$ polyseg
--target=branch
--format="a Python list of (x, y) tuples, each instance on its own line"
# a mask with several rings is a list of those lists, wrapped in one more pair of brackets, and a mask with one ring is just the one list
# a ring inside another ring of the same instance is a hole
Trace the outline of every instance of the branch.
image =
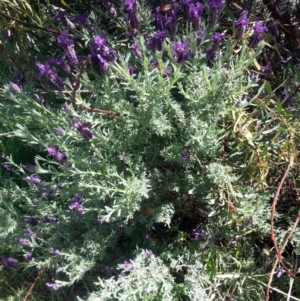
[(265, 300), (268, 301), (269, 299), (269, 295), (270, 287), (272, 280), (275, 268), (279, 260), (281, 266), (287, 274), (288, 276), (292, 278), (298, 282), (300, 282), (300, 278), (296, 277), (287, 267), (283, 260), (281, 253), (282, 254), (288, 242), (295, 230), (299, 221), (300, 217), (300, 212), (299, 212), (296, 220), (289, 234), (285, 240), (280, 250), (279, 251), (275, 235), (274, 224), (274, 216), (275, 214), (277, 201), (284, 182), (287, 177), (289, 172), (291, 168), (291, 165), (289, 164), (281, 181), (278, 187), (273, 200), (270, 221), (270, 225), (271, 237), (277, 257), (273, 265), (267, 287)]
[(78, 90), (80, 86), (81, 78), (83, 72), (87, 65), (89, 61), (87, 60), (85, 60), (81, 66), (77, 75), (75, 85), (74, 83), (73, 89), (71, 93), (71, 101), (74, 109), (76, 110), (79, 108), (86, 111), (91, 112), (99, 113), (104, 114), (116, 116), (120, 116), (121, 114), (118, 112), (110, 110), (107, 110), (95, 108), (91, 108), (85, 107), (76, 103), (76, 93)]
[(14, 134), (14, 132), (9, 132), (5, 133), (0, 133), (0, 137), (3, 136), (8, 136), (12, 134)]
[(4, 17), (17, 22), (24, 25), (28, 27), (30, 27), (41, 30), (52, 33), (56, 34), (60, 33), (56, 31), (55, 30), (49, 29), (44, 28), (37, 25), (31, 24), (20, 20), (14, 17), (8, 15), (3, 12), (0, 11), (0, 15), (2, 15)]
[[(50, 90), (41, 83), (33, 74), (24, 67), (14, 60), (9, 54), (4, 52), (4, 47), (1, 52), (0, 50), (0, 54), (2, 54), (10, 61), (17, 66), (17, 68), (23, 71), (29, 75), (32, 79), (39, 83), (40, 86), (48, 93), (50, 93)], [(3, 48), (3, 45), (2, 46)]]
[[(35, 279), (31, 286), (30, 287), (27, 293), (23, 299), (23, 301), (27, 301), (28, 298), (31, 294), (33, 289), (37, 282), (41, 277), (44, 272), (46, 271), (50, 264), (53, 260), (55, 257), (55, 255), (54, 255), (50, 258), (49, 262), (45, 264), (43, 268)], [(76, 240), (83, 234), (87, 232), (93, 228), (93, 227), (97, 225), (97, 223), (96, 223), (90, 228), (86, 229), (82, 231), (62, 246), (61, 250), (65, 248), (71, 243)]]

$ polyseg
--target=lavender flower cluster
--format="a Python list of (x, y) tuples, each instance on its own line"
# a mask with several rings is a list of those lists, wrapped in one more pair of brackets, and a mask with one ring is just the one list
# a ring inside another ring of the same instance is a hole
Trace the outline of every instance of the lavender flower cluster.
[[(109, 63), (114, 62), (118, 62), (118, 58), (114, 49), (109, 45), (106, 34), (95, 34), (95, 30), (89, 21), (87, 13), (76, 15), (70, 19), (65, 11), (58, 11), (54, 18), (54, 20), (59, 22), (67, 28), (57, 35), (57, 45), (65, 51), (59, 59), (51, 58), (44, 63), (36, 62), (41, 78), (43, 75), (52, 86), (61, 91), (66, 90), (66, 85), (64, 80), (54, 68), (59, 68), (74, 82), (71, 69), (78, 67), (82, 60), (75, 51), (74, 42), (68, 30), (74, 31), (78, 26), (87, 28), (93, 36), (90, 42), (90, 53), (87, 57), (92, 63), (95, 68), (103, 75), (107, 75), (109, 71)], [(203, 4), (195, 0), (180, 0), (178, 5), (172, 4), (168, 10), (163, 14), (158, 6), (152, 16), (153, 18), (153, 24), (156, 30), (152, 36), (145, 35), (147, 48), (153, 52), (159, 52), (163, 51), (163, 57), (167, 56), (163, 46), (167, 36), (170, 35), (173, 40), (172, 51), (173, 59), (176, 63), (182, 64), (194, 55), (189, 48), (190, 42), (188, 38), (183, 41), (178, 41), (174, 38), (178, 30), (178, 16), (181, 6), (183, 13), (184, 20), (189, 24), (196, 37), (197, 44), (200, 45), (205, 30), (201, 28), (201, 19), (204, 9)], [(133, 35), (140, 30), (142, 25), (137, 0), (124, 0), (123, 4), (127, 24)], [(206, 50), (206, 54), (209, 65), (216, 60), (220, 45), (225, 36), (219, 32), (212, 33), (212, 47)], [(225, 4), (225, 0), (209, 0), (207, 3), (209, 10), (209, 23), (211, 28), (215, 26), (217, 22), (217, 18)], [(249, 22), (248, 15), (248, 11), (243, 11), (239, 18), (232, 23), (235, 28), (235, 37), (236, 41), (240, 41), (243, 37)], [(267, 28), (258, 20), (252, 27), (253, 34), (250, 38), (249, 45), (250, 48), (256, 48)], [(20, 72), (18, 70), (15, 75), (16, 82), (10, 82), (9, 85), (14, 92), (20, 93), (25, 81)], [(143, 55), (137, 43), (133, 42), (132, 49), (134, 56), (138, 59), (142, 59)], [(114, 5), (111, 1), (105, 0), (99, 0), (107, 9), (111, 10)], [(36, 102), (43, 106), (47, 107), (46, 102), (41, 98), (37, 98)], [(135, 74), (134, 66), (129, 66), (129, 74)], [(169, 72), (166, 68), (164, 71), (164, 78), (169, 77)], [(85, 138), (90, 139), (88, 134)]]
[[(168, 56), (164, 50), (164, 43), (168, 43), (165, 38), (170, 37), (172, 44), (170, 51), (173, 61), (181, 66), (194, 55), (189, 48), (192, 43), (189, 39), (178, 41), (175, 36), (178, 30), (178, 20), (179, 8), (174, 5), (164, 15), (158, 7), (152, 17), (156, 31), (152, 36), (146, 35), (146, 48), (152, 53), (162, 52), (164, 58)], [(59, 75), (62, 70), (72, 79), (72, 68), (77, 69), (83, 59), (75, 51), (75, 43), (68, 30), (63, 30), (57, 37), (57, 44), (64, 52), (59, 59), (51, 58), (43, 63), (36, 61), (40, 77), (44, 77), (54, 87), (60, 91), (66, 90), (65, 80)], [(110, 69), (109, 64), (120, 61), (116, 52), (111, 46), (106, 35), (93, 32), (93, 37), (90, 41), (90, 52), (88, 58), (96, 69), (104, 76), (108, 74)], [(184, 14), (184, 19), (194, 34), (199, 46), (204, 30), (201, 31), (201, 20), (204, 9), (203, 5), (199, 2), (191, 0), (179, 0)], [(141, 30), (142, 24), (138, 9), (137, 0), (124, 0), (124, 9), (126, 16), (126, 22), (133, 33), (131, 37), (131, 48), (136, 60), (144, 59), (144, 54), (132, 36)], [(50, 223), (57, 223), (60, 218), (56, 215), (50, 216), (44, 215), (40, 217), (29, 216), (25, 221), (33, 228), (27, 228), (27, 238), (20, 238), (19, 242), (24, 248), (29, 247), (39, 235), (33, 229), (38, 226), (40, 221), (45, 224)], [(28, 164), (23, 166), (27, 173), (26, 180), (42, 192), (42, 196), (49, 198), (54, 197), (55, 193), (59, 193), (60, 187), (52, 188), (44, 185), (45, 180), (38, 176), (36, 166)], [(60, 22), (70, 30), (74, 30), (78, 26), (85, 26), (91, 30), (94, 30), (86, 14), (77, 15), (71, 20), (66, 16), (66, 12), (59, 11), (54, 19)], [(62, 108), (69, 116), (75, 130), (87, 142), (96, 136), (92, 131), (87, 121), (82, 121), (71, 115), (71, 108), (66, 102)], [(226, 38), (222, 32), (214, 31), (211, 37), (211, 46), (206, 52), (207, 61), (211, 64), (216, 60), (222, 41)], [(66, 152), (50, 143), (46, 148), (48, 155), (62, 168), (66, 168), (69, 159)], [(218, 16), (225, 4), (225, 0), (208, 0), (210, 25), (211, 29), (216, 25)], [(83, 195), (75, 193), (67, 205), (68, 210), (77, 214), (83, 213), (86, 209), (85, 199)], [(236, 30), (235, 39), (240, 42), (248, 25), (248, 12), (244, 11), (241, 15), (233, 24)], [(259, 20), (252, 27), (254, 34), (250, 37), (249, 48), (256, 48), (267, 29)], [(18, 71), (15, 76), (16, 82), (9, 83), (12, 90), (20, 94), (26, 81)], [(18, 263), (17, 258), (1, 256), (2, 262), (6, 267), (17, 267)], [(184, 164), (188, 163), (192, 156), (190, 150), (184, 150), (181, 157)], [(113, 15), (117, 14), (112, 4), (105, 0), (100, 1)], [(134, 270), (134, 264), (126, 261), (118, 266), (126, 270)], [(59, 126), (52, 129), (58, 138), (64, 136), (65, 130)], [(192, 234), (194, 240), (198, 241), (204, 235), (204, 231), (195, 230)], [(36, 256), (33, 252), (27, 251), (23, 258), (30, 261)], [(13, 172), (13, 168), (9, 162), (3, 162), (3, 166), (8, 172)], [(59, 289), (59, 284), (50, 282), (46, 285), (54, 290)], [(34, 100), (41, 105), (47, 107), (46, 103), (42, 97)], [(60, 250), (51, 247), (50, 252), (55, 255), (60, 255)], [(163, 72), (163, 78), (169, 78), (169, 72), (166, 68)], [(152, 251), (145, 250), (145, 255), (149, 258), (153, 256)], [(154, 57), (151, 61), (153, 66), (158, 67), (158, 62)], [(134, 67), (129, 66), (128, 71), (131, 75), (135, 72)], [(113, 271), (111, 267), (106, 267), (107, 272), (111, 275)], [(126, 224), (120, 223), (117, 228), (124, 228)], [(2, 158), (8, 161), (7, 155), (3, 153)], [(124, 161), (124, 155), (120, 155), (119, 160)], [(96, 162), (95, 156), (91, 162)], [(39, 200), (33, 202), (39, 204)]]

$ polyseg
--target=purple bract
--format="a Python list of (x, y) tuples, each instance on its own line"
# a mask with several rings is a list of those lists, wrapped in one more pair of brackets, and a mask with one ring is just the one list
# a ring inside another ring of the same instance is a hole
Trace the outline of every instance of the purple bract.
[(80, 212), (84, 211), (84, 206), (83, 208), (82, 204), (84, 200), (85, 199), (80, 196), (81, 195), (76, 194), (72, 199), (72, 201), (70, 205), (69, 204), (69, 209), (73, 211), (76, 211)]
[(165, 37), (165, 35), (164, 31), (157, 31), (152, 38), (150, 36), (147, 40), (147, 48), (152, 50), (153, 52), (157, 51), (161, 51), (163, 46), (163, 42)]
[(46, 285), (50, 288), (55, 291), (59, 289), (59, 285), (56, 283), (46, 283)]
[(187, 48), (189, 41), (187, 40), (183, 42), (175, 42), (173, 45), (173, 49), (172, 47), (174, 59), (177, 63), (181, 64), (185, 62), (188, 58), (189, 54)]
[(33, 175), (29, 175), (31, 176), (26, 176), (26, 179), (32, 183), (36, 185), (42, 185), (43, 182), (42, 179), (37, 176)]
[(53, 145), (49, 145), (47, 148), (48, 153), (52, 156), (55, 161), (61, 164), (64, 164), (67, 160), (68, 159), (65, 153), (59, 150), (54, 146)]
[(17, 267), (19, 263), (19, 262), (16, 258), (10, 257), (0, 256), (2, 260), (3, 265), (7, 267)]

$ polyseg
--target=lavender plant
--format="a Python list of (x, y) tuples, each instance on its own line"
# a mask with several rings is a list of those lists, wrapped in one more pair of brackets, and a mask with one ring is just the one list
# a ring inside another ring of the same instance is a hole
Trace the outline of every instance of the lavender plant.
[[(242, 285), (237, 289), (227, 289), (232, 286), (224, 275), (239, 273), (253, 287), (250, 276), (254, 271), (255, 256), (242, 255), (244, 246), (250, 252), (249, 235), (259, 238), (267, 234), (268, 201), (272, 193), (265, 190), (266, 170), (262, 169), (258, 183), (249, 184), (258, 174), (244, 173), (253, 160), (264, 157), (265, 138), (269, 135), (273, 122), (266, 122), (260, 131), (255, 128), (260, 111), (249, 112), (266, 85), (260, 80), (258, 84), (246, 73), (263, 49), (262, 37), (266, 29), (259, 21), (253, 26), (254, 33), (249, 42), (243, 35), (249, 29), (246, 11), (233, 25), (236, 29), (235, 38), (224, 33), (216, 21), (225, 1), (210, 1), (207, 8), (197, 1), (181, 1), (177, 7), (174, 3), (165, 15), (158, 8), (152, 13), (135, 0), (125, 0), (123, 6), (117, 8), (107, 1), (99, 1), (90, 14), (75, 15), (59, 10), (54, 16), (58, 31), (57, 35), (47, 36), (47, 44), (56, 43), (49, 53), (41, 52), (42, 46), (33, 38), (30, 71), (6, 82), (0, 96), (9, 100), (9, 106), (1, 102), (1, 116), (13, 129), (11, 136), (34, 148), (36, 154), (31, 162), (17, 163), (10, 154), (3, 154), (3, 166), (13, 177), (2, 182), (0, 190), (1, 238), (10, 248), (1, 258), (5, 268), (36, 269), (44, 273), (41, 282), (55, 297), (68, 288), (81, 284), (88, 287), (88, 293), (76, 297), (91, 300), (221, 300), (235, 296), (236, 300), (252, 300), (242, 293)], [(96, 16), (106, 14), (114, 17), (115, 32), (99, 21)], [(11, 46), (7, 39), (4, 43), (3, 52)], [(276, 148), (283, 144), (273, 137)], [(263, 267), (256, 268), (255, 273), (265, 272)], [(256, 300), (263, 300), (258, 290)], [(239, 51), (235, 51), (235, 44), (239, 42)], [(191, 26), (183, 25), (185, 19)], [(222, 283), (217, 284), (220, 278), (225, 279)], [(215, 293), (217, 285), (222, 287)]]

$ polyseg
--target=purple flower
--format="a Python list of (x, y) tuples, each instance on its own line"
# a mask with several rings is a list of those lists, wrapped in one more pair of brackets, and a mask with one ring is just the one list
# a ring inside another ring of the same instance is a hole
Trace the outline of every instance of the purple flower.
[(34, 217), (29, 217), (28, 216), (27, 221), (31, 226), (35, 226), (39, 223), (38, 222)]
[(67, 12), (66, 11), (62, 11), (60, 10), (53, 18), (53, 20), (58, 20), (64, 22), (65, 20), (65, 16)]
[(158, 63), (157, 59), (153, 58), (150, 60), (150, 64), (154, 66), (154, 67), (158, 67)]
[(246, 11), (243, 11), (240, 17), (240, 18), (233, 22), (236, 28), (236, 31), (235, 38), (237, 41), (241, 40), (242, 37), (244, 33), (245, 29), (247, 26), (249, 21), (247, 15), (248, 17), (248, 11), (244, 10)]
[(188, 160), (190, 156), (190, 153), (187, 149), (182, 156), (183, 161), (187, 161)]
[(19, 262), (16, 258), (10, 257), (6, 258), (5, 256), (0, 256), (2, 260), (3, 265), (7, 267), (17, 267), (19, 263)]
[(61, 273), (59, 272), (63, 271), (63, 268), (62, 267), (58, 267), (56, 270), (56, 274)]
[(154, 24), (156, 31), (162, 31), (164, 30), (163, 19), (163, 18), (160, 12), (160, 7), (157, 7), (154, 14), (153, 13), (154, 20)]
[(54, 128), (54, 133), (58, 136), (63, 136), (64, 134), (64, 130), (60, 128)]
[(34, 253), (30, 252), (27, 252), (24, 256), (24, 258), (28, 260), (32, 260), (35, 256), (34, 257)]
[(224, 39), (224, 35), (223, 34), (218, 32), (214, 32), (212, 36), (212, 39), (214, 43), (215, 44), (219, 45), (220, 42)]
[(211, 47), (212, 52), (216, 54), (219, 49), (220, 42), (224, 39), (224, 35), (223, 34), (218, 32), (214, 32), (214, 34), (212, 36), (213, 43), (212, 48)]
[(33, 203), (37, 205), (41, 202), (39, 200), (35, 198), (34, 200), (33, 198)]
[(50, 252), (55, 255), (59, 255), (62, 253), (57, 249), (52, 248), (54, 247), (50, 247)]
[(94, 37), (91, 43), (91, 50), (97, 53), (101, 53), (100, 52), (102, 48), (106, 43), (106, 35), (104, 34), (100, 35), (102, 36), (98, 35), (94, 36)]
[(92, 156), (91, 161), (94, 163), (96, 163), (98, 160), (96, 156)]
[(134, 73), (134, 67), (130, 65), (128, 67), (128, 71), (130, 75), (133, 75)]
[(59, 218), (57, 215), (52, 215), (54, 216), (49, 216), (49, 220), (54, 223), (58, 222)]
[(283, 103), (284, 107), (286, 107), (290, 106), (290, 105), (294, 98), (293, 96), (288, 94), (288, 91), (284, 88), (282, 93), (283, 99)]
[(36, 185), (42, 185), (43, 182), (42, 179), (37, 176), (33, 175), (29, 175), (31, 176), (26, 176), (26, 179), (32, 183)]
[(108, 266), (106, 268), (106, 272), (111, 276), (112, 276), (113, 270), (113, 268)]
[(34, 165), (28, 164), (27, 165), (23, 165), (23, 168), (27, 170), (29, 172), (34, 173), (36, 171), (36, 167)]
[(65, 85), (63, 81), (57, 74), (57, 73), (50, 69), (50, 67), (49, 63), (46, 62), (45, 64), (39, 63), (41, 62), (36, 62), (36, 66), (39, 68), (40, 76), (46, 75), (45, 76), (50, 83), (59, 90), (63, 90), (65, 89)]
[(105, 75), (108, 73), (109, 69), (109, 67), (106, 60), (99, 54), (97, 54), (98, 64), (99, 69), (102, 74)]
[(45, 223), (49, 223), (49, 218), (46, 216), (42, 216), (41, 219), (42, 222)]
[(49, 197), (53, 194), (53, 190), (48, 186), (47, 185), (44, 189), (44, 191), (42, 195), (45, 197)]
[(43, 100), (45, 99), (41, 97), (39, 98), (35, 98), (34, 101), (40, 105), (46, 108), (47, 108), (47, 104), (45, 100)]
[(71, 72), (71, 69), (69, 64), (68, 64), (66, 60), (67, 56), (65, 53), (60, 59), (51, 59), (47, 61), (50, 64), (58, 66), (62, 68), (62, 70), (68, 74), (72, 73)]
[(106, 61), (110, 62), (115, 61), (117, 60), (117, 56), (115, 51), (110, 47), (107, 44), (106, 39), (106, 35), (104, 34), (100, 36), (98, 35), (94, 36), (94, 37), (91, 43), (91, 59), (94, 65), (98, 65), (99, 61), (99, 59), (98, 55)]
[(210, 8), (210, 12), (209, 21), (210, 25), (213, 26), (216, 24), (218, 12), (221, 7), (225, 4), (225, 0), (208, 0), (207, 3), (208, 4)]
[(74, 47), (74, 43), (72, 39), (69, 39), (68, 35), (68, 31), (64, 30), (61, 34), (58, 35), (57, 40), (58, 46), (64, 49), (67, 57), (71, 65), (76, 66), (79, 64), (79, 63), (76, 52), (75, 53)]
[(24, 238), (20, 238), (19, 242), (22, 246), (26, 246), (30, 245), (30, 241), (29, 240)]
[(193, 234), (194, 238), (194, 240), (198, 241), (198, 239), (199, 241), (205, 232), (202, 230), (197, 230), (199, 229), (195, 230), (194, 230), (192, 234)]
[(73, 22), (83, 26), (85, 25), (89, 25), (88, 14), (88, 12), (86, 12), (84, 13), (73, 16), (75, 17), (72, 20)]
[(71, 111), (71, 107), (65, 102), (62, 106), (63, 110), (68, 113), (72, 112)]
[(262, 23), (263, 22), (257, 21), (253, 26), (252, 28), (254, 32), (254, 33), (251, 37), (249, 43), (249, 47), (253, 49), (257, 47), (258, 44), (261, 40), (263, 35), (263, 33), (268, 31), (267, 27), (263, 26)]
[(29, 228), (27, 228), (28, 235), (33, 238), (35, 239), (37, 236), (36, 232), (33, 231)]
[(127, 14), (130, 27), (137, 30), (141, 27), (141, 20), (137, 10), (137, 0), (125, 0), (125, 10)]
[(124, 154), (121, 154), (118, 156), (119, 160), (123, 161), (124, 159)]
[(198, 46), (199, 46), (202, 40), (203, 36), (203, 31), (201, 32), (196, 33), (196, 42)]
[(106, 10), (108, 11), (109, 15), (113, 17), (114, 18), (118, 17), (117, 16), (117, 12), (114, 4), (110, 2), (107, 0), (98, 0), (98, 2), (102, 3)]
[(216, 60), (217, 56), (216, 52), (211, 49), (210, 49), (206, 51), (206, 56), (208, 60), (212, 62)]
[(142, 59), (143, 57), (143, 56), (137, 44), (135, 42), (132, 46), (133, 52), (135, 56), (139, 59)]
[(143, 238), (145, 239), (149, 239), (149, 233), (146, 229), (143, 233)]
[(14, 83), (10, 81), (9, 84), (9, 85), (14, 92), (19, 93), (21, 92), (20, 86), (19, 85)]
[(70, 65), (74, 66), (78, 66), (79, 65), (79, 61), (75, 50), (74, 47), (75, 46), (68, 46), (65, 48), (65, 52), (67, 57), (70, 64)]
[(225, 0), (208, 0), (207, 2), (211, 9), (219, 9), (225, 4)]
[(169, 77), (169, 73), (168, 69), (165, 69), (163, 72), (163, 78), (168, 78)]
[(17, 84), (20, 88), (21, 87), (24, 85), (25, 81), (25, 80), (20, 71), (19, 70), (15, 71), (14, 76), (14, 77), (17, 81), (16, 85)]
[(49, 145), (47, 148), (48, 153), (52, 156), (55, 161), (61, 164), (64, 164), (67, 160), (68, 159), (65, 153), (59, 150), (54, 146), (53, 145)]
[(188, 58), (189, 53), (186, 47), (189, 42), (187, 39), (186, 41), (182, 42), (175, 42), (173, 45), (173, 49), (172, 47), (173, 52), (173, 56), (175, 61), (180, 64), (184, 63)]
[(167, 18), (165, 23), (168, 30), (171, 35), (174, 36), (176, 33), (177, 28), (176, 15), (176, 10), (174, 9), (167, 11)]
[(65, 25), (71, 29), (75, 29), (75, 25), (66, 17), (66, 13), (68, 12), (64, 11), (59, 11), (54, 17), (53, 19), (56, 21), (57, 20), (61, 22)]
[(73, 211), (75, 211), (82, 212), (84, 210), (84, 206), (83, 208), (82, 204), (84, 200), (80, 195), (76, 194), (72, 199), (72, 201), (70, 205), (69, 204), (69, 209)]
[(150, 258), (151, 257), (153, 256), (153, 252), (150, 250), (145, 250), (145, 255)]
[(1, 158), (8, 160), (9, 158), (9, 156), (3, 152), (1, 156), (3, 157)]
[(201, 3), (197, 2), (196, 4), (190, 3), (188, 9), (189, 7), (188, 14), (188, 19), (192, 24), (193, 30), (195, 31), (199, 31), (200, 27), (201, 17), (201, 15), (203, 11), (203, 6)]
[(123, 264), (119, 264), (119, 267), (125, 269), (129, 270), (133, 270), (134, 269), (134, 265), (131, 263), (126, 261), (125, 260)]
[(46, 283), (47, 286), (53, 290), (56, 291), (59, 289), (59, 285), (58, 284), (54, 282), (55, 283)]
[(7, 171), (12, 172), (13, 172), (13, 169), (10, 163), (6, 162), (4, 163), (2, 163), (2, 165)]
[(65, 49), (66, 47), (74, 44), (73, 40), (71, 39), (69, 39), (68, 35), (68, 31), (66, 30), (64, 31), (60, 34), (57, 37), (57, 42), (58, 46)]
[(189, 18), (189, 8), (190, 4), (194, 1), (190, 0), (181, 0), (180, 2), (184, 13), (184, 17), (187, 21)]
[(277, 277), (281, 277), (285, 272), (285, 271), (282, 267), (281, 265), (280, 265), (277, 270)]
[[(292, 56), (290, 56), (285, 59), (287, 60), (283, 60), (282, 63), (285, 67), (287, 66), (292, 59)], [(300, 3), (299, 4), (300, 6)]]
[(164, 31), (157, 31), (152, 38), (150, 37), (148, 37), (147, 42), (147, 48), (152, 50), (153, 52), (157, 51), (161, 51), (163, 46), (163, 42), (165, 37), (165, 35)]
[(72, 117), (72, 121), (74, 126), (76, 129), (82, 136), (84, 138), (87, 140), (89, 140), (93, 138), (93, 134), (89, 127), (88, 122), (84, 121), (82, 122), (78, 120), (74, 117)]

